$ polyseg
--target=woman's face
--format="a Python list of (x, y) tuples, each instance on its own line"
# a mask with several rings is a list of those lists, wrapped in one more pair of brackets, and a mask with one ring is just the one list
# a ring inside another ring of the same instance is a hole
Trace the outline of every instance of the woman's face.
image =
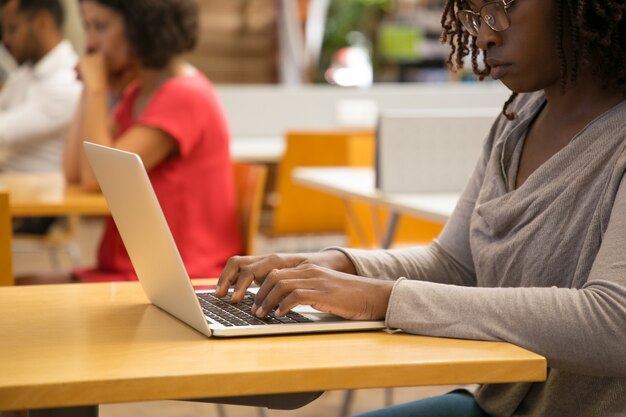
[(88, 53), (99, 53), (103, 55), (108, 73), (114, 75), (122, 73), (131, 67), (134, 60), (134, 56), (131, 50), (132, 49), (125, 35), (125, 28), (123, 16), (113, 9), (105, 6), (94, 0), (81, 1), (81, 9), (86, 31), (87, 49)]
[[(515, 0), (507, 10), (511, 23), (509, 28), (500, 32), (496, 32), (483, 22), (480, 28), (477, 39), (477, 45), (485, 51), (487, 62), (491, 68), (491, 75), (493, 79), (498, 79), (514, 92), (527, 92), (536, 91), (552, 87), (560, 88), (560, 65), (556, 47), (556, 5), (554, 0)], [(486, 1), (473, 0), (470, 7), (476, 12)]]

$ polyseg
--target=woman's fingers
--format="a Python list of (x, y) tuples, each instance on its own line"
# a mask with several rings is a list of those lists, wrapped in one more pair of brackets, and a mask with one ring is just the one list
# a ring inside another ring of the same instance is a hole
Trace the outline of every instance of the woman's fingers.
[[(275, 316), (281, 316), (286, 314), (294, 308), (300, 305), (305, 305), (317, 306), (321, 306), (320, 299), (323, 293), (316, 287), (306, 288), (298, 287), (291, 291), (279, 302), (275, 312)], [(321, 311), (326, 311), (323, 306)]]
[(280, 316), (299, 305), (310, 305), (317, 304), (322, 293), (318, 282), (314, 279), (294, 280), (287, 280), (279, 281), (257, 306), (256, 302), (257, 298), (255, 298), (255, 303), (253, 306), (253, 312), (259, 317), (263, 317), (270, 313), (276, 307), (275, 315)]
[(286, 313), (292, 308), (298, 305), (309, 305), (318, 304), (322, 301), (327, 280), (333, 280), (332, 275), (333, 271), (310, 264), (304, 264), (297, 267), (271, 271), (267, 276), (256, 295), (252, 310), (257, 316), (262, 317), (266, 315), (279, 305), (280, 307), (276, 314), (282, 315)]
[[(252, 307), (252, 312), (258, 316), (262, 317), (269, 313), (282, 299), (281, 294), (291, 289), (294, 284), (288, 286), (290, 281), (297, 280), (305, 280), (315, 276), (311, 273), (309, 268), (296, 267), (298, 268), (284, 268), (280, 269), (276, 268), (272, 269), (266, 276), (255, 297), (255, 302)], [(298, 285), (305, 285), (303, 282)], [(272, 295), (268, 300), (270, 294)]]
[(247, 257), (236, 256), (229, 259), (218, 281), (216, 292), (216, 296), (221, 297), (226, 295), (229, 288), (233, 286), (234, 290), (232, 297), (232, 302), (239, 302), (243, 297), (247, 288), (254, 282), (261, 284), (272, 270), (292, 267), (301, 262), (302, 257), (295, 255), (284, 255), (274, 254), (265, 256)]
[(234, 256), (229, 258), (219, 278), (217, 283), (215, 292), (216, 296), (221, 297), (225, 296), (228, 290), (237, 278), (238, 276), (240, 266), (246, 262), (248, 258), (239, 256)]
[(221, 297), (225, 296), (230, 288), (234, 288), (231, 297), (232, 302), (236, 303), (242, 300), (247, 290), (253, 282), (261, 283), (272, 268), (272, 263), (261, 257), (233, 257), (228, 262), (218, 282), (216, 290), (216, 296)]

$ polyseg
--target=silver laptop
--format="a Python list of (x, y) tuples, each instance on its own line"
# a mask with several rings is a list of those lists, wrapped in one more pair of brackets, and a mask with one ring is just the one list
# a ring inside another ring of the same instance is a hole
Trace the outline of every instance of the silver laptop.
[(243, 302), (237, 304), (215, 297), (212, 290), (194, 290), (140, 157), (136, 154), (90, 143), (84, 141), (84, 148), (111, 211), (113, 217), (144, 291), (152, 303), (205, 335), (222, 337), (379, 329), (386, 327), (382, 321), (352, 321), (315, 310), (309, 306), (299, 306), (283, 318), (270, 315), (260, 320), (250, 313), (250, 306), (256, 290), (250, 288)]

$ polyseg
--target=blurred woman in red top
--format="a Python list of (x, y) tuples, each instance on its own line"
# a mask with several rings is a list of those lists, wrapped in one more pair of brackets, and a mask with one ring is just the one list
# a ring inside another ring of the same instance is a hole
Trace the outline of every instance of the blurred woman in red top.
[[(143, 161), (184, 262), (191, 277), (218, 276), (229, 257), (240, 252), (241, 246), (236, 218), (236, 208), (229, 147), (229, 132), (224, 114), (211, 84), (205, 77), (180, 58), (181, 54), (194, 48), (198, 32), (196, 0), (162, 0), (158, 2), (147, 0), (81, 0), (81, 8), (87, 34), (88, 54), (80, 60), (79, 72), (84, 84), (82, 102), (66, 145), (64, 167), (68, 182), (78, 182), (87, 190), (98, 190), (98, 184), (81, 147), (82, 139), (139, 154)], [(108, 218), (99, 251), (97, 269), (73, 271), (76, 279), (87, 281), (135, 280), (136, 276), (113, 220)], [(108, 109), (111, 94), (120, 93), (120, 98), (110, 118)], [(160, 259), (155, 252), (155, 263)]]

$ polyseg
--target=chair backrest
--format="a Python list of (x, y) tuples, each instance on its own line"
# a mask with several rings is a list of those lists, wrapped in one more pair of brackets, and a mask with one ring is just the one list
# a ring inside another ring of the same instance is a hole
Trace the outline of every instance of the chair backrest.
[(245, 255), (253, 255), (255, 250), (255, 243), (259, 228), (260, 219), (263, 203), (263, 198), (267, 175), (267, 167), (262, 165), (246, 163), (233, 163), (234, 175), (237, 199), (237, 215), (240, 229), (242, 236), (242, 242)]
[(0, 190), (0, 286), (14, 285), (14, 280), (12, 266), (12, 252), (11, 248), (12, 232), (12, 226), (9, 202), (9, 196), (7, 190)]
[(345, 225), (344, 208), (341, 199), (295, 184), (291, 178), (293, 168), (307, 166), (373, 166), (375, 151), (375, 136), (373, 130), (339, 130), (335, 131), (297, 131), (287, 132), (287, 141), (285, 154), (278, 167), (277, 190), (279, 199), (274, 211), (271, 233), (277, 235), (321, 233), (343, 233)]

